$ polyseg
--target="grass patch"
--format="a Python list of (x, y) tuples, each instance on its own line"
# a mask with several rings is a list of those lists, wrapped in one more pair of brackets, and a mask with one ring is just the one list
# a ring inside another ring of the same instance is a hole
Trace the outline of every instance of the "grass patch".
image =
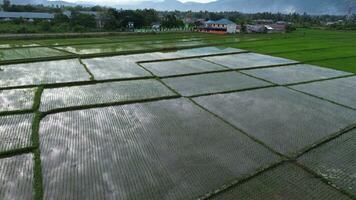
[(319, 61), (309, 62), (312, 64), (335, 69), (340, 70), (356, 73), (356, 55), (355, 57), (343, 58), (337, 58), (325, 60)]
[(240, 48), (260, 53), (292, 59), (297, 61), (309, 63), (329, 68), (351, 72), (356, 73), (356, 31), (333, 31), (327, 30), (305, 29), (299, 29), (292, 33), (283, 35), (279, 34), (273, 34), (268, 39), (268, 35), (257, 35), (257, 34), (249, 36), (257, 38), (253, 41), (251, 40), (247, 42), (247, 40), (226, 46), (231, 47)]
[[(305, 49), (300, 49), (292, 52), (280, 53), (273, 54), (273, 55), (281, 57), (283, 57), (300, 61), (305, 62), (320, 61), (330, 59), (335, 59), (339, 58), (352, 57), (356, 56), (356, 48), (354, 47), (336, 47), (338, 48), (317, 49), (313, 49), (309, 50)], [(342, 64), (344, 63), (339, 63)]]
[(35, 149), (33, 150), (34, 158), (34, 188), (35, 198), (33, 199), (42, 200), (43, 198), (43, 190), (42, 175), (42, 171), (40, 153), (40, 147), (39, 149), (40, 143), (39, 134), (40, 122), (44, 115), (38, 111), (40, 105), (41, 97), (44, 88), (43, 86), (39, 86), (36, 92), (33, 107), (35, 111), (35, 116), (33, 120), (32, 129), (32, 133), (31, 138), (32, 144)]
[(0, 61), (22, 60), (25, 59), (35, 59), (51, 57), (65, 56), (69, 54), (56, 50), (50, 48), (42, 47), (34, 47), (32, 48), (28, 48), (8, 49), (0, 49)]
[(35, 199), (39, 200), (43, 199), (43, 191), (42, 174), (41, 159), (40, 155), (39, 140), (39, 131), (40, 121), (42, 117), (42, 115), (40, 112), (36, 111), (35, 116), (33, 121), (32, 132), (32, 136), (31, 138), (33, 145), (35, 148), (33, 152), (34, 156), (34, 187)]

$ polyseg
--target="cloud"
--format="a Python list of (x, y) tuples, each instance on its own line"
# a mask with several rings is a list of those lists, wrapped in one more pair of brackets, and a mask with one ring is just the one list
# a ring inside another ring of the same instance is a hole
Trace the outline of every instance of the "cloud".
[[(96, 3), (102, 5), (107, 5), (124, 4), (133, 4), (138, 3), (144, 1), (157, 1), (155, 2), (164, 1), (162, 0), (64, 0), (66, 1), (76, 3), (80, 2), (81, 3)], [(211, 2), (216, 0), (180, 0), (178, 1), (185, 2), (193, 2), (206, 3)]]
[(196, 2), (203, 3), (207, 3), (215, 1), (216, 0), (180, 0), (178, 1), (185, 2)]

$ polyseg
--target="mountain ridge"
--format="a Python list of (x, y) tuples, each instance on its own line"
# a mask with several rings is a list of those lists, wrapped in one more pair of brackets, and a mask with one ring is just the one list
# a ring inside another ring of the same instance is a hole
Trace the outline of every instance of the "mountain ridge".
[(144, 1), (139, 4), (133, 5), (114, 5), (118, 8), (129, 9), (136, 9), (151, 8), (159, 10), (181, 10), (188, 11), (186, 10), (198, 11), (202, 10), (217, 11), (238, 11), (246, 13), (266, 12), (270, 12), (293, 13), (293, 12), (302, 13), (306, 12), (310, 14), (336, 14), (343, 15), (348, 14), (349, 6), (356, 7), (356, 2), (348, 0), (313, 0), (313, 3), (310, 3), (310, 0), (241, 0), (220, 0), (208, 3), (199, 3), (191, 2), (183, 3), (177, 0), (165, 0), (161, 2), (148, 1)]
[[(187, 2), (183, 3), (177, 0), (164, 0), (160, 2), (148, 0), (129, 5), (121, 4), (114, 4), (110, 6), (120, 9), (139, 9), (150, 8), (162, 11), (168, 10), (169, 11), (175, 10), (188, 11), (188, 10), (197, 11), (205, 10), (212, 11), (237, 11), (247, 13), (266, 12), (295, 13), (293, 12), (302, 13), (314, 14), (318, 15), (322, 14), (347, 15), (350, 7), (356, 8), (356, 1), (350, 0), (313, 0), (312, 4), (309, 0), (233, 0), (219, 0), (208, 3)], [(39, 4), (53, 6), (73, 6), (77, 5), (90, 6), (94, 6), (94, 4), (84, 3), (72, 3), (61, 0), (54, 1), (44, 0), (12, 0), (12, 4)]]

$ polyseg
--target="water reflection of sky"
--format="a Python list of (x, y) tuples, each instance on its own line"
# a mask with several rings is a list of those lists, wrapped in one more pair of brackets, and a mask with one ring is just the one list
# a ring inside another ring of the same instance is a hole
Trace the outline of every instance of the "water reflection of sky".
[(32, 108), (35, 91), (35, 89), (22, 89), (4, 90), (0, 90), (0, 112), (6, 111), (21, 110), (30, 109)]
[(34, 176), (33, 169), (34, 169), (33, 162), (33, 154), (24, 154), (8, 158), (4, 158), (0, 159), (0, 184), (1, 186), (0, 199), (29, 199), (34, 196), (33, 189), (33, 174)]
[(22, 115), (13, 115), (0, 117), (0, 152), (3, 152), (16, 149), (28, 147), (31, 145), (31, 138), (33, 114), (24, 114)]
[(180, 99), (85, 110), (61, 113), (47, 116), (42, 120), (40, 130), (41, 157), (43, 177), (45, 188), (44, 195), (45, 199), (61, 196), (64, 199), (75, 197), (79, 199), (91, 199), (189, 199), (205, 193), (236, 177), (253, 171), (260, 167), (276, 162), (278, 158), (233, 129), (187, 101)]
[(84, 67), (80, 64), (79, 60), (71, 59), (73, 60), (64, 60), (43, 62), (29, 63), (23, 64), (7, 65), (1, 66), (2, 70), (0, 73), (0, 86), (10, 86), (31, 85), (35, 85), (43, 83), (73, 82), (74, 81), (89, 80), (89, 74), (85, 71)]

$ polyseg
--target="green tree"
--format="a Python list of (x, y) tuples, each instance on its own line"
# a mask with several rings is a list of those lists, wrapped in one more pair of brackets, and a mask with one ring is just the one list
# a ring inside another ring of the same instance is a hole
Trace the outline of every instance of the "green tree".
[(70, 21), (70, 20), (68, 16), (61, 13), (56, 13), (58, 14), (55, 14), (53, 22), (53, 24), (57, 25), (65, 23), (69, 23)]
[(64, 23), (62, 24), (56, 25), (51, 29), (55, 32), (60, 32), (62, 33), (71, 31), (70, 25), (68, 23)]
[(5, 11), (9, 11), (7, 10), (9, 9), (11, 5), (10, 0), (4, 0), (3, 4), (3, 8)]
[(110, 30), (110, 31), (119, 29), (120, 28), (119, 19), (118, 21), (119, 16), (119, 12), (115, 9), (111, 8), (109, 9), (108, 9), (106, 13), (103, 14), (104, 28), (106, 30)]
[(94, 29), (96, 28), (96, 24), (95, 17), (94, 15), (88, 14), (79, 13), (73, 12), (70, 21), (71, 26), (81, 26), (85, 29), (89, 30)]
[(296, 30), (296, 27), (292, 25), (288, 24), (286, 26), (286, 32), (288, 33), (292, 32)]
[(45, 32), (49, 32), (51, 30), (51, 26), (50, 22), (44, 20), (44, 21), (39, 22), (39, 26), (40, 26), (42, 31)]
[(170, 14), (166, 16), (162, 23), (162, 26), (166, 28), (179, 28), (184, 27), (184, 22), (182, 20), (176, 19), (178, 18), (174, 15)]
[(75, 25), (72, 30), (75, 32), (83, 32), (87, 31), (86, 27), (79, 25)]
[(241, 33), (246, 33), (247, 31), (246, 25), (244, 21), (241, 21), (240, 25), (241, 27)]
[(224, 18), (224, 15), (223, 15), (219, 13), (213, 13), (213, 12), (209, 14), (209, 19), (214, 20), (218, 20)]

